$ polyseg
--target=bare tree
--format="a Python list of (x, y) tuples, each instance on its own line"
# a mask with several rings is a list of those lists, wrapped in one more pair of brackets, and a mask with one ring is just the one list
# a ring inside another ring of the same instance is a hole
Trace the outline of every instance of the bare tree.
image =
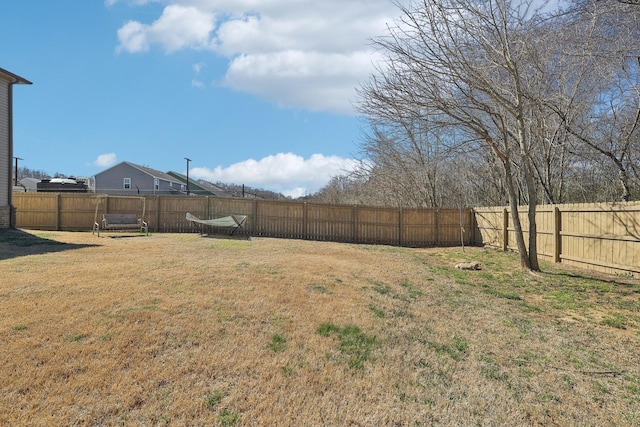
[(386, 180), (393, 185), (394, 192), (400, 195), (399, 205), (407, 207), (438, 207), (448, 203), (446, 196), (443, 192), (441, 167), (450, 159), (453, 136), (444, 132), (448, 129), (432, 126), (432, 118), (426, 113), (396, 109), (390, 118), (380, 117), (378, 107), (364, 101), (360, 109), (371, 121), (371, 131), (361, 145), (364, 156), (370, 160), (368, 170), (363, 171), (371, 176), (374, 172), (379, 175), (386, 175)]
[[(428, 111), (434, 119), (431, 125), (462, 136), (455, 141), (464, 141), (465, 150), (472, 151), (480, 149), (492, 154), (502, 167), (502, 178), (507, 192), (522, 266), (535, 270), (540, 269), (537, 256), (535, 211), (538, 197), (533, 158), (536, 140), (531, 133), (532, 104), (527, 95), (531, 93), (531, 86), (526, 36), (530, 28), (538, 25), (542, 15), (527, 2), (512, 2), (508, 0), (492, 0), (481, 2), (470, 0), (446, 0), (439, 2), (423, 0), (408, 8), (398, 4), (402, 14), (395, 26), (389, 28), (388, 35), (375, 40), (376, 45), (387, 54), (388, 60), (361, 90), (361, 97), (372, 105), (401, 105), (405, 110)], [(529, 238), (527, 247), (518, 211), (518, 182), (522, 182), (528, 204)]]
[[(640, 9), (620, 4), (591, 0), (577, 2), (558, 23), (562, 25), (560, 30), (553, 33), (557, 48), (553, 52), (555, 61), (547, 60), (547, 86), (554, 89), (550, 95), (541, 99), (545, 108), (555, 114), (562, 126), (567, 141), (565, 145), (576, 158), (575, 165), (583, 165), (591, 169), (595, 166), (605, 170), (614, 169), (620, 189), (620, 199), (627, 201), (631, 199), (633, 181), (638, 175), (638, 151), (640, 119), (639, 50), (637, 43), (640, 32), (638, 25)], [(596, 161), (594, 155), (601, 158)], [(585, 170), (589, 175), (593, 171)]]
[(638, 81), (638, 8), (614, 1), (580, 0), (566, 3), (570, 8), (547, 15), (519, 3), (504, 1), (449, 1), (439, 4), (424, 1), (413, 8), (402, 8), (403, 18), (390, 28), (389, 35), (375, 42), (388, 53), (388, 60), (361, 90), (360, 111), (368, 118), (371, 130), (360, 147), (367, 161), (340, 186), (346, 199), (362, 203), (422, 207), (512, 204), (529, 204), (530, 222), (532, 200), (552, 203), (600, 201), (640, 197), (640, 165)]

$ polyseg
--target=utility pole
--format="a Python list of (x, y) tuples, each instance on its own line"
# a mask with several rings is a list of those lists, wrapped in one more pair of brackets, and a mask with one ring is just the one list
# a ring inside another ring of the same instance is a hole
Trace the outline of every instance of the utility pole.
[(23, 159), (18, 157), (14, 157), (15, 161), (15, 169), (14, 171), (15, 175), (14, 180), (14, 185), (17, 186), (18, 184), (18, 161), (21, 160), (25, 160)]
[(187, 161), (187, 168), (186, 172), (187, 182), (187, 195), (190, 195), (189, 180), (189, 164), (191, 160), (191, 159), (185, 157), (184, 159)]

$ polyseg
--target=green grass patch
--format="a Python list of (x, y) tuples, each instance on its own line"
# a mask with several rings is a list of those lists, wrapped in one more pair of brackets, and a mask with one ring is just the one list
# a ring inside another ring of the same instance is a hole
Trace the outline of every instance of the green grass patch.
[(600, 323), (604, 325), (620, 329), (627, 329), (627, 320), (626, 316), (625, 316), (620, 313), (614, 312), (608, 317), (603, 318)]
[(315, 292), (316, 292), (324, 294), (331, 294), (332, 292), (328, 290), (325, 286), (319, 285), (312, 285), (311, 289)]
[(423, 295), (422, 291), (418, 289), (415, 289), (414, 285), (408, 280), (405, 279), (400, 285), (407, 291), (407, 295), (410, 300), (413, 300)]
[(640, 300), (636, 300), (624, 299), (626, 300), (621, 300), (613, 301), (613, 304), (619, 309), (626, 310), (639, 313), (640, 311)]
[(542, 296), (542, 298), (550, 302), (554, 308), (563, 309), (575, 308), (577, 305), (577, 299), (575, 293), (571, 291), (563, 290), (558, 290)]
[(331, 323), (323, 323), (317, 330), (316, 332), (320, 335), (326, 337), (333, 333), (337, 333), (340, 332), (340, 328), (337, 326)]
[(269, 348), (275, 352), (279, 352), (283, 350), (284, 350), (286, 343), (286, 338), (282, 335), (277, 333), (273, 335), (272, 336), (271, 341), (268, 346)]
[(12, 326), (11, 330), (12, 329), (14, 331), (22, 331), (28, 329), (28, 326), (25, 324), (19, 324)]
[(390, 294), (391, 290), (390, 286), (382, 283), (380, 282), (373, 282), (372, 290), (373, 288), (373, 290), (381, 295), (386, 295)]
[(439, 354), (445, 354), (451, 357), (453, 360), (458, 361), (462, 360), (468, 353), (469, 346), (465, 339), (460, 337), (454, 337), (452, 342), (444, 343), (429, 342), (429, 345)]
[(240, 418), (240, 414), (230, 410), (226, 409), (221, 411), (219, 417), (219, 421), (220, 425), (224, 427), (228, 427), (236, 425)]
[(369, 308), (370, 310), (374, 315), (375, 316), (379, 318), (383, 318), (385, 317), (385, 313), (383, 310), (379, 309), (373, 305), (370, 305)]
[(72, 334), (67, 337), (67, 339), (68, 341), (74, 343), (80, 342), (84, 340), (87, 336), (86, 334)]
[(346, 326), (342, 328), (331, 323), (324, 323), (317, 329), (317, 333), (323, 336), (327, 337), (331, 335), (336, 335), (339, 341), (339, 348), (341, 352), (347, 356), (347, 363), (350, 368), (361, 369), (364, 367), (364, 363), (370, 360), (373, 349), (379, 345), (376, 337), (363, 333), (359, 327), (351, 325)]
[(214, 409), (221, 401), (224, 396), (222, 392), (218, 391), (213, 391), (215, 392), (210, 392), (206, 394), (205, 399), (205, 403), (208, 409)]

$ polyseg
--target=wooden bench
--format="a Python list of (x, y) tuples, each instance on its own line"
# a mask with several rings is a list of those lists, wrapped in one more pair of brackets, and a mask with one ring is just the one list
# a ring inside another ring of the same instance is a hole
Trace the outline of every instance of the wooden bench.
[(108, 214), (104, 213), (101, 225), (97, 222), (94, 223), (93, 232), (97, 231), (99, 236), (101, 230), (138, 230), (141, 232), (145, 232), (148, 236), (148, 224), (134, 214)]

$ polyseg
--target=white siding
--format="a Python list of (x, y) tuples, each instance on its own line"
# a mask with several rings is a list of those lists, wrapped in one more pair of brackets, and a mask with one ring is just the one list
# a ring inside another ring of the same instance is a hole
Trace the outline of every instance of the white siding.
[(9, 207), (9, 196), (8, 192), (11, 188), (10, 183), (10, 178), (11, 172), (10, 168), (11, 160), (9, 157), (9, 122), (10, 118), (9, 114), (10, 110), (9, 101), (9, 84), (0, 78), (0, 208)]

